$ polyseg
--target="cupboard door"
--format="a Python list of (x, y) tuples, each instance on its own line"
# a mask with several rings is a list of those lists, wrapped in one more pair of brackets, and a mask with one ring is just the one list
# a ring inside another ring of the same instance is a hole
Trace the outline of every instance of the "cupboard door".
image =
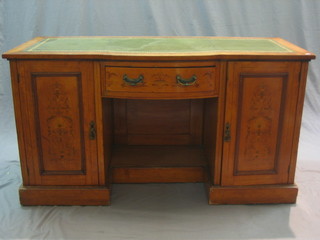
[(243, 185), (270, 184), (283, 184), (288, 183), (288, 175), (291, 159), (295, 119), (299, 86), (299, 80), (300, 62), (230, 62), (228, 68), (228, 77), (226, 103), (225, 124), (225, 131), (223, 153), (222, 182), (222, 186)]
[(98, 185), (97, 149), (95, 137), (95, 109), (94, 96), (93, 65), (91, 62), (69, 61), (24, 61), (18, 63), (20, 97), (21, 101), (21, 107), (24, 136), (24, 140), (29, 179), (29, 185)]

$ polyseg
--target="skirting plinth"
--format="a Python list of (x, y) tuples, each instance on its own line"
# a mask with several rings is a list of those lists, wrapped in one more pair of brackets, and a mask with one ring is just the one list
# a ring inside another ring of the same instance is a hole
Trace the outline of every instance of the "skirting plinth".
[(290, 203), (295, 203), (297, 197), (298, 189), (296, 185), (263, 185), (259, 186), (241, 186), (223, 187), (209, 186), (209, 204), (267, 204)]
[(110, 189), (105, 187), (94, 187), (74, 186), (70, 187), (50, 186), (21, 186), (19, 190), (20, 199), (20, 203), (25, 206), (40, 205), (110, 205)]

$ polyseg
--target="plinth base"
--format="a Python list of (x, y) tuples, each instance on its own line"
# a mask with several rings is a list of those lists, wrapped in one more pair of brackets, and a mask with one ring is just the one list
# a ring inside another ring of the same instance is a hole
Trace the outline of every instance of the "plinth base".
[(297, 197), (298, 189), (296, 185), (263, 185), (259, 186), (239, 186), (225, 187), (221, 187), (209, 186), (209, 204), (268, 204), (275, 203), (273, 204), (284, 203), (295, 203)]
[(105, 187), (98, 187), (70, 186), (63, 187), (61, 186), (21, 186), (19, 190), (20, 199), (20, 203), (25, 206), (38, 205), (110, 205), (110, 189)]

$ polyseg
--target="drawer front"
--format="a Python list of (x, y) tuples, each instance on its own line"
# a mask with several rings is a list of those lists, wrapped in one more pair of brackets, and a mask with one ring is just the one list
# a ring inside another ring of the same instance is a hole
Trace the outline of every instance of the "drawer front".
[(140, 66), (115, 66), (111, 64), (103, 65), (102, 76), (102, 95), (106, 97), (123, 98), (168, 99), (213, 97), (218, 96), (219, 82), (219, 77), (217, 64), (211, 62), (200, 66), (186, 65), (176, 65), (170, 66), (170, 64), (157, 66), (144, 65)]

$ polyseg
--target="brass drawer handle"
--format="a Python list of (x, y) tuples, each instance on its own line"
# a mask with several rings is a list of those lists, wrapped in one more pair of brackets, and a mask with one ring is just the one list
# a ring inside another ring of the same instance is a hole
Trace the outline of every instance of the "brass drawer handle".
[(179, 75), (176, 76), (177, 83), (182, 84), (180, 85), (188, 86), (192, 85), (196, 82), (197, 78), (196, 74), (195, 76), (194, 74), (191, 78), (187, 79), (184, 79)]
[(123, 78), (123, 80), (128, 84), (132, 86), (136, 86), (139, 83), (143, 83), (144, 76), (141, 73), (138, 78), (134, 79), (129, 78), (126, 73), (125, 75), (124, 73)]

